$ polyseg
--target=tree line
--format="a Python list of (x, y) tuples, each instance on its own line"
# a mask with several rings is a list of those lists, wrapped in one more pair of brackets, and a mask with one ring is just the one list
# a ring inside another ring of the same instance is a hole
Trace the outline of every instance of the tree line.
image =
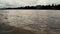
[(53, 5), (42, 5), (30, 6), (21, 7), (13, 8), (3, 8), (6, 9), (60, 9), (60, 5), (56, 5), (52, 4)]

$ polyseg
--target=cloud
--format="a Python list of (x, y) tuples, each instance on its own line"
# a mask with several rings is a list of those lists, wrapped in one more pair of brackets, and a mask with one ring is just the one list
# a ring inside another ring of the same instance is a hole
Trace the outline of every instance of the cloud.
[(0, 8), (3, 7), (16, 7), (21, 6), (19, 7), (23, 6), (27, 6), (38, 5), (46, 5), (54, 3), (55, 4), (60, 4), (60, 0), (0, 0)]
[(0, 6), (7, 7), (11, 7), (9, 6), (13, 7), (22, 6), (30, 6), (35, 5), (37, 0), (0, 0)]
[(54, 4), (60, 4), (60, 0), (39, 0), (39, 3), (36, 4), (46, 5), (51, 4), (49, 5)]

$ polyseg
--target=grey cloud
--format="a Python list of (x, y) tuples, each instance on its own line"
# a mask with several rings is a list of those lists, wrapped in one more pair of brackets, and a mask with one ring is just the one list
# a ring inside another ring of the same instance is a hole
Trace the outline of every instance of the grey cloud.
[(54, 3), (55, 4), (60, 4), (60, 0), (0, 0), (0, 8), (3, 7), (17, 7), (21, 6), (19, 7), (23, 6), (27, 6), (38, 5), (46, 5)]

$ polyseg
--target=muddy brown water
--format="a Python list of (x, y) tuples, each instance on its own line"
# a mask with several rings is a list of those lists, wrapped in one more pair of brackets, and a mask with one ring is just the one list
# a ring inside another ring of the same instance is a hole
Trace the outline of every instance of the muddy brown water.
[(60, 10), (0, 10), (0, 34), (60, 34)]
[(35, 32), (33, 31), (24, 29), (11, 26), (7, 25), (8, 26), (1, 24), (0, 25), (0, 34), (35, 34)]

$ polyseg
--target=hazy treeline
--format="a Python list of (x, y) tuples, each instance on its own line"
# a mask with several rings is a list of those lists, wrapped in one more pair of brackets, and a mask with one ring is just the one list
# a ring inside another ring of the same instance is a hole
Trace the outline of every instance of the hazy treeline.
[(13, 8), (7, 7), (9, 8), (0, 8), (1, 9), (60, 9), (60, 5), (57, 5), (54, 4), (50, 5), (41, 5), (31, 6), (19, 7)]

